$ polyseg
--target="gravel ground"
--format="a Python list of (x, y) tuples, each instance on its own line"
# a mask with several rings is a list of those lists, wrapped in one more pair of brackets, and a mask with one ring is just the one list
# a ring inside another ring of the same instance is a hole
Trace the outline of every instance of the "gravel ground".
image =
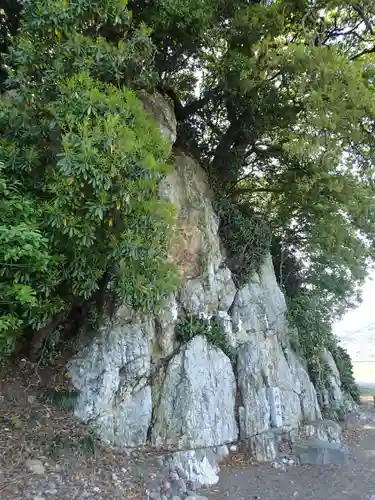
[[(98, 443), (86, 427), (77, 423), (68, 409), (59, 409), (46, 398), (47, 388), (53, 388), (63, 394), (70, 384), (55, 367), (54, 373), (24, 363), (15, 367), (0, 364), (0, 500), (147, 500), (149, 488), (160, 481), (160, 466), (154, 452), (145, 450), (136, 450), (129, 456), (112, 451)], [(301, 499), (306, 500), (334, 500), (338, 499), (365, 500), (375, 500), (375, 412), (366, 407), (367, 419), (351, 427), (346, 433), (350, 451), (350, 466), (344, 468), (290, 467), (285, 471), (268, 466), (257, 466), (240, 454), (223, 466), (219, 485), (199, 493), (209, 500), (248, 500), (252, 499), (271, 500)]]
[(322, 467), (290, 467), (285, 471), (266, 466), (252, 466), (244, 468), (231, 467), (222, 469), (218, 486), (203, 494), (210, 500), (249, 500), (253, 499), (268, 500), (287, 500), (291, 499), (316, 500), (375, 500), (375, 412), (365, 403), (364, 410), (366, 418), (356, 425), (352, 424), (350, 430), (345, 431), (345, 436), (349, 449), (349, 466), (340, 468)]

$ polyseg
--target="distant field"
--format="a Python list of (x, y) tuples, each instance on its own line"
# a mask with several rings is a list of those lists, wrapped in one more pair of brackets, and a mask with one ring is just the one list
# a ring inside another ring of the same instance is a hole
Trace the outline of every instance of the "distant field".
[(367, 399), (367, 401), (371, 401), (372, 402), (375, 395), (375, 389), (362, 388), (362, 386), (360, 389), (361, 397)]

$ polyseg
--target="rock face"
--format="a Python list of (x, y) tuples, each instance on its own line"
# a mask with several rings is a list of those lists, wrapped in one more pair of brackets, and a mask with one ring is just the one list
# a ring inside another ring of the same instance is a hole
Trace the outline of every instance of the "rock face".
[(296, 428), (302, 420), (313, 421), (322, 418), (318, 403), (316, 393), (302, 361), (290, 347), (288, 337), (288, 327), (285, 317), (287, 311), (284, 297), (276, 281), (270, 256), (265, 261), (258, 275), (238, 293), (232, 309), (234, 329), (238, 347), (238, 385), (242, 398), (242, 405), (240, 409), (240, 418), (241, 438), (247, 438), (268, 431), (273, 428)]
[[(210, 189), (204, 172), (194, 160), (179, 152), (175, 152), (174, 170), (160, 184), (160, 196), (172, 202), (178, 209), (177, 226), (170, 253), (180, 269), (182, 280), (180, 291), (169, 298), (160, 314), (152, 319), (137, 316), (122, 306), (113, 320), (96, 333), (71, 361), (68, 366), (73, 386), (80, 391), (75, 413), (79, 419), (92, 425), (104, 441), (122, 447), (143, 446), (149, 439), (153, 446), (169, 450), (167, 458), (174, 466), (185, 470), (186, 479), (212, 485), (217, 481), (218, 462), (228, 451), (227, 444), (246, 439), (258, 460), (274, 460), (278, 450), (278, 436), (286, 432), (298, 432), (302, 424), (313, 423), (321, 418), (316, 392), (309, 378), (304, 361), (290, 347), (285, 299), (276, 281), (271, 257), (267, 256), (262, 267), (245, 286), (237, 291), (218, 235), (218, 218), (213, 210)], [(185, 313), (207, 318), (215, 317), (224, 328), (232, 354), (230, 358), (220, 349), (209, 344), (209, 335), (199, 335), (183, 343), (176, 339), (175, 328), (178, 319)], [(176, 136), (176, 123), (171, 106), (159, 96), (141, 96), (146, 109), (154, 114), (166, 139), (173, 142)], [(337, 399), (341, 389), (337, 386)]]
[(76, 416), (84, 422), (95, 424), (98, 433), (105, 442), (121, 446), (137, 446), (145, 443), (148, 429), (151, 421), (152, 409), (151, 387), (149, 382), (151, 361), (150, 354), (150, 324), (138, 322), (133, 319), (126, 308), (121, 308), (117, 313), (115, 320), (100, 332), (71, 362), (68, 367), (73, 385), (81, 392), (75, 410)]
[(322, 399), (323, 406), (327, 409), (332, 411), (339, 410), (344, 404), (344, 396), (341, 388), (341, 384), (340, 375), (332, 355), (327, 349), (324, 349), (321, 355), (323, 360), (327, 365), (330, 373), (329, 374), (327, 387), (323, 390), (321, 395)]
[(236, 388), (236, 382), (231, 363), (229, 359), (222, 351), (209, 345), (206, 339), (200, 336), (196, 336), (173, 357), (169, 364), (159, 398), (160, 403), (155, 412), (152, 433), (152, 441), (154, 445), (166, 447), (172, 446), (181, 449), (191, 449), (215, 446), (236, 441), (238, 434), (238, 430), (234, 415)]

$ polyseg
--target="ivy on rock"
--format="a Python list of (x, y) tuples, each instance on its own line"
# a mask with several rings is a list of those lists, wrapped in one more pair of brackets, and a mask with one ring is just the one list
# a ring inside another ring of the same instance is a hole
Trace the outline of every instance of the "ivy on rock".
[(334, 359), (339, 372), (342, 388), (346, 394), (350, 395), (355, 403), (360, 404), (360, 390), (355, 380), (353, 372), (353, 366), (350, 357), (345, 349), (336, 342), (331, 346), (331, 352)]
[(227, 264), (232, 272), (233, 278), (237, 287), (241, 287), (252, 278), (253, 274), (258, 271), (263, 262), (271, 244), (271, 236), (270, 229), (262, 216), (257, 214), (246, 205), (237, 204), (226, 198), (218, 200), (215, 204), (216, 211), (220, 218), (219, 233), (226, 249), (227, 257)]

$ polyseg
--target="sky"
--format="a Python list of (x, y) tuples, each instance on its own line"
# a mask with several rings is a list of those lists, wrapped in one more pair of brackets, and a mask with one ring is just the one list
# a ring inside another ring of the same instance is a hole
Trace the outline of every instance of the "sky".
[(342, 339), (342, 345), (347, 351), (352, 358), (354, 375), (357, 382), (366, 387), (375, 389), (375, 303), (374, 299), (375, 295), (375, 272), (373, 272), (371, 278), (373, 279), (368, 279), (363, 288), (363, 302), (358, 308), (347, 313), (340, 322), (334, 325), (334, 332), (338, 337)]
[(339, 336), (340, 330), (356, 330), (372, 322), (375, 322), (375, 303), (374, 299), (375, 295), (375, 272), (373, 272), (370, 277), (363, 286), (363, 302), (358, 308), (350, 311), (334, 326), (335, 333)]

